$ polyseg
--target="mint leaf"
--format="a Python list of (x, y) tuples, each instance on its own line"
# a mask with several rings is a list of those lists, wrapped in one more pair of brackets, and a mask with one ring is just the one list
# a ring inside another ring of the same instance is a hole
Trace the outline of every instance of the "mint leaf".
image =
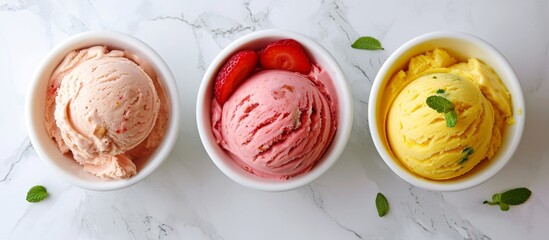
[(26, 199), (29, 202), (39, 202), (46, 198), (48, 195), (48, 193), (45, 187), (38, 185), (37, 185), (33, 187), (28, 191)]
[(466, 162), (469, 158), (469, 156), (475, 151), (470, 147), (466, 147), (463, 151), (464, 155), (460, 161), (459, 164)]
[(514, 189), (501, 193), (494, 194), (492, 197), (492, 201), (484, 201), (483, 204), (494, 205), (499, 205), (501, 211), (508, 211), (511, 206), (518, 205), (526, 202), (531, 195), (531, 191), (528, 189), (523, 187)]
[(445, 98), (440, 96), (432, 95), (434, 96), (429, 96), (426, 101), (427, 105), (431, 108), (435, 110), (439, 113), (446, 113), (454, 109), (452, 102)]
[(469, 147), (467, 147), (463, 150), (463, 154), (464, 153), (468, 156), (472, 154), (474, 152), (473, 148)]
[[(445, 93), (445, 90), (441, 89), (439, 89), (435, 92), (438, 94), (442, 94)], [(432, 77), (436, 79), (436, 76)]]
[(499, 204), (501, 201), (501, 195), (502, 194), (499, 193), (495, 194), (492, 196), (492, 200), (493, 202), (497, 202)]
[(519, 205), (527, 201), (531, 195), (531, 191), (529, 189), (525, 188), (517, 188), (505, 192), (501, 194), (501, 202), (510, 205)]
[(500, 210), (504, 211), (508, 211), (510, 207), (509, 206), (509, 205), (504, 203), (500, 203), (499, 207), (500, 205)]
[(380, 41), (374, 38), (369, 36), (364, 36), (366, 37), (361, 37), (356, 40), (352, 45), (352, 48), (358, 49), (369, 50), (384, 50), (384, 49), (381, 45)]
[(457, 123), (457, 113), (453, 110), (448, 111), (450, 112), (446, 112), (444, 116), (446, 121), (447, 127), (455, 127)]
[(501, 194), (499, 193), (492, 195), (492, 201), (487, 201), (486, 199), (483, 203), (483, 204), (487, 204), (492, 206), (495, 205), (500, 205), (501, 201), (500, 202), (501, 198)]
[[(441, 96), (433, 95), (434, 96), (429, 96), (426, 100), (426, 104), (431, 108), (435, 110), (439, 113), (444, 113), (444, 116), (446, 121), (446, 125), (449, 127), (454, 127), (457, 123), (457, 114), (454, 110), (454, 106), (452, 102), (445, 98)], [(445, 91), (441, 89), (439, 89), (436, 93), (440, 93), (440, 91)]]
[(388, 213), (389, 209), (389, 205), (387, 200), (383, 194), (382, 193), (378, 193), (375, 200), (378, 213), (379, 217), (383, 217), (384, 216)]
[(458, 164), (461, 164), (465, 162), (469, 159), (468, 156), (466, 156), (462, 158)]

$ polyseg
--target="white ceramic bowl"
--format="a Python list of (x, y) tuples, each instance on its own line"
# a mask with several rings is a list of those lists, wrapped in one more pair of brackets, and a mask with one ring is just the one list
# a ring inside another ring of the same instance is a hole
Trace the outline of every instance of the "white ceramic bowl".
[[(26, 118), (29, 135), (34, 148), (44, 163), (52, 168), (61, 176), (73, 185), (90, 190), (115, 190), (130, 186), (142, 180), (150, 174), (166, 159), (174, 145), (179, 131), (179, 102), (178, 93), (174, 78), (168, 66), (152, 48), (142, 41), (132, 36), (116, 32), (101, 31), (99, 32), (86, 32), (70, 37), (51, 50), (36, 70), (26, 100)], [(47, 85), (51, 74), (59, 64), (70, 51), (90, 47), (96, 45), (103, 45), (113, 49), (127, 50), (149, 63), (155, 71), (168, 99), (169, 109), (167, 132), (162, 142), (137, 174), (128, 179), (120, 180), (104, 180), (88, 173), (68, 154), (62, 155), (53, 140), (49, 138), (44, 125), (45, 103)]]
[[(520, 142), (524, 128), (525, 118), (525, 106), (523, 94), (517, 77), (509, 63), (500, 52), (487, 42), (469, 34), (457, 32), (433, 32), (414, 38), (397, 49), (382, 66), (376, 77), (370, 93), (368, 119), (372, 137), (376, 148), (387, 165), (399, 176), (411, 184), (421, 188), (437, 191), (458, 191), (473, 187), (488, 180), (501, 170), (512, 157)], [(476, 58), (488, 65), (499, 75), (512, 96), (513, 115), (515, 123), (507, 128), (503, 138), (502, 144), (498, 152), (489, 163), (481, 163), (464, 175), (452, 180), (439, 181), (426, 179), (412, 173), (397, 159), (387, 146), (386, 133), (380, 120), (384, 121), (385, 117), (381, 115), (379, 108), (382, 97), (383, 90), (394, 73), (406, 67), (412, 57), (419, 55), (435, 48), (442, 48), (462, 61), (472, 57)]]
[[(305, 185), (313, 181), (329, 169), (338, 159), (345, 147), (352, 127), (352, 97), (343, 73), (337, 62), (327, 50), (309, 38), (297, 33), (279, 30), (265, 30), (252, 33), (236, 40), (221, 51), (209, 66), (203, 78), (199, 91), (197, 101), (197, 124), (201, 140), (207, 152), (218, 168), (230, 178), (244, 186), (265, 191), (284, 191), (294, 189)], [(287, 180), (272, 180), (259, 177), (247, 172), (234, 162), (226, 152), (217, 144), (211, 129), (210, 105), (213, 94), (213, 87), (215, 78), (220, 68), (231, 55), (240, 50), (247, 49), (258, 50), (265, 46), (269, 43), (281, 39), (293, 39), (299, 42), (304, 48), (313, 62), (316, 63), (327, 71), (332, 79), (335, 91), (330, 93), (332, 97), (337, 99), (339, 108), (337, 131), (331, 144), (313, 169), (309, 172)]]

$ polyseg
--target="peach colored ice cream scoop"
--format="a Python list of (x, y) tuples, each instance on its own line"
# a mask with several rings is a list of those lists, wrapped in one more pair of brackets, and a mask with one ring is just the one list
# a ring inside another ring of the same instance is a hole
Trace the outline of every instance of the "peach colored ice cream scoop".
[(220, 145), (229, 152), (237, 163), (247, 170), (257, 175), (268, 178), (285, 179), (301, 174), (310, 170), (322, 155), (330, 143), (335, 131), (335, 116), (329, 96), (323, 91), (306, 75), (282, 70), (264, 70), (252, 76), (236, 90), (222, 107), (214, 100), (212, 107), (213, 131)]
[[(52, 75), (51, 83), (53, 91), (48, 95), (49, 112), (46, 113), (46, 125), (51, 135), (58, 143), (62, 151), (71, 151), (75, 160), (83, 166), (85, 170), (100, 177), (117, 179), (130, 177), (136, 173), (136, 166), (132, 160), (135, 154), (130, 151), (143, 143), (153, 131), (156, 136), (159, 131), (154, 131), (161, 107), (161, 101), (154, 82), (149, 75), (135, 62), (125, 57), (126, 53), (118, 50), (109, 51), (104, 47), (99, 46), (71, 53)], [(52, 116), (55, 120), (55, 125), (51, 124)], [(54, 105), (52, 99), (55, 95)]]
[(116, 155), (131, 149), (145, 139), (152, 129), (158, 113), (159, 101), (151, 79), (134, 63), (124, 58), (101, 58), (87, 61), (81, 64), (65, 77), (66, 79), (61, 85), (56, 100), (55, 118), (65, 141), (77, 156), (84, 155), (91, 157), (95, 154), (105, 154)]

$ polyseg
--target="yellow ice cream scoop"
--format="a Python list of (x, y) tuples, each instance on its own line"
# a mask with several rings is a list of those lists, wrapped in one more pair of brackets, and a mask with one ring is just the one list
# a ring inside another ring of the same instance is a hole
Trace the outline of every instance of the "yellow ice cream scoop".
[[(485, 158), (491, 139), (492, 130), (494, 126), (494, 112), (490, 103), (483, 95), (478, 87), (472, 82), (459, 75), (448, 73), (436, 73), (422, 76), (412, 82), (404, 88), (396, 98), (388, 114), (387, 127), (388, 138), (392, 150), (401, 162), (414, 172), (424, 177), (434, 179), (449, 179), (460, 175), (468, 171)], [(448, 127), (443, 113), (438, 112), (427, 105), (426, 99), (431, 96), (439, 96), (447, 99), (452, 103), (457, 116), (457, 124), (453, 127)]]
[[(386, 99), (385, 104), (389, 104), (385, 124), (388, 143), (391, 150), (404, 166), (413, 172), (423, 177), (436, 180), (444, 180), (457, 177), (469, 171), (482, 161), (492, 158), (500, 146), (505, 123), (512, 123), (510, 95), (498, 76), (487, 66), (476, 59), (470, 59), (466, 62), (460, 63), (445, 51), (441, 49), (436, 49), (419, 56), (412, 58), (407, 71), (401, 71), (394, 75), (387, 90), (390, 94)], [(455, 112), (455, 124), (449, 124), (444, 112), (438, 111), (428, 104), (427, 99), (434, 96), (451, 104), (451, 110)]]

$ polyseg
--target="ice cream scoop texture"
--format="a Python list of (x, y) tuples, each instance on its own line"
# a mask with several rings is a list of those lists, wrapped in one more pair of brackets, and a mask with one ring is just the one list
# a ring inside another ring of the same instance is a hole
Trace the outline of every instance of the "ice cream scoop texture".
[(137, 64), (133, 58), (123, 51), (117, 50), (110, 50), (102, 46), (98, 46), (71, 52), (52, 74), (47, 96), (46, 113), (45, 119), (48, 132), (56, 141), (61, 151), (66, 152), (70, 151), (77, 162), (84, 166), (84, 170), (100, 177), (116, 179), (127, 178), (136, 174), (137, 168), (133, 161), (139, 154), (134, 151), (140, 144), (147, 143), (146, 139), (152, 135), (163, 135), (165, 122), (165, 106), (161, 107), (165, 102), (165, 97), (156, 79), (151, 79), (156, 75), (147, 73), (144, 69), (150, 70)]
[[(314, 74), (308, 76), (299, 73), (282, 70), (264, 70), (248, 78), (234, 93), (222, 107), (215, 100), (212, 109), (212, 129), (220, 145), (227, 150), (236, 162), (245, 169), (259, 176), (276, 179), (287, 179), (308, 171), (313, 167), (329, 145), (336, 129), (336, 117), (332, 101), (322, 85), (320, 81), (316, 80)], [(314, 65), (315, 71), (320, 71), (318, 67)]]

